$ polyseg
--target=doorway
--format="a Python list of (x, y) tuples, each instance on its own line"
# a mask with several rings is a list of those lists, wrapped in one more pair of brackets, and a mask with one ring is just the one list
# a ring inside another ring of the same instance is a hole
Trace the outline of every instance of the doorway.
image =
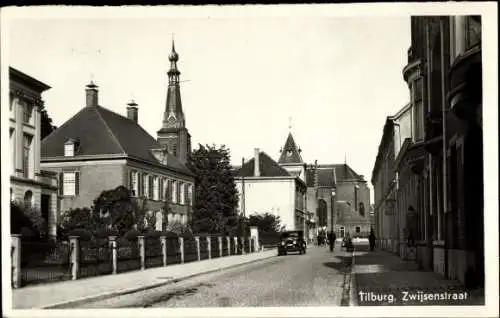
[(343, 238), (344, 238), (345, 234), (345, 228), (346, 227), (342, 226), (340, 228), (340, 237)]
[(42, 194), (41, 197), (41, 213), (42, 217), (45, 221), (44, 228), (42, 232), (45, 232), (41, 235), (46, 234), (47, 234), (49, 229), (49, 223), (48, 225), (49, 220), (50, 204), (50, 195)]

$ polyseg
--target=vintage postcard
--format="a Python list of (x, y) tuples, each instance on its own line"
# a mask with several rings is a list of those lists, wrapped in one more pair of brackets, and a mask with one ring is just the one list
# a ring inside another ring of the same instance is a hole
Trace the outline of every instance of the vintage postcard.
[(372, 316), (498, 316), (498, 79), (497, 4), (492, 2), (436, 3), (98, 7), (68, 6), (6, 7), (1, 9), (2, 195), (2, 283), (3, 311), (7, 317), (144, 317), (187, 316), (261, 317)]

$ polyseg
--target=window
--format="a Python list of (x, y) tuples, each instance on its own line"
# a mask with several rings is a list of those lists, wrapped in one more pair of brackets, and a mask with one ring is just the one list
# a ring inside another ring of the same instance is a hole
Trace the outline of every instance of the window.
[(149, 186), (148, 181), (149, 179), (147, 174), (143, 174), (142, 187), (143, 185), (143, 191), (142, 195), (145, 197), (149, 197)]
[(65, 196), (74, 196), (79, 194), (79, 172), (66, 172), (62, 173), (62, 188), (61, 194)]
[(179, 182), (179, 197), (180, 201), (179, 203), (181, 204), (185, 204), (185, 184), (181, 182)]
[(153, 176), (149, 176), (148, 181), (148, 193), (149, 195), (147, 196), (151, 199), (155, 198), (154, 197), (154, 188), (153, 181), (154, 177)]
[(32, 207), (33, 201), (33, 193), (31, 190), (27, 190), (24, 197), (24, 202), (25, 206), (30, 207)]
[(177, 182), (174, 180), (172, 180), (171, 183), (171, 188), (172, 192), (171, 196), (172, 196), (171, 198), (173, 203), (177, 203)]
[(363, 203), (361, 201), (359, 204), (359, 213), (361, 216), (365, 216), (365, 208)]
[(130, 185), (129, 185), (132, 195), (133, 196), (137, 196), (139, 192), (138, 191), (138, 172), (136, 171), (131, 171), (130, 174)]
[(69, 142), (64, 145), (64, 156), (74, 156), (74, 144), (73, 142)]
[(164, 178), (160, 178), (162, 177), (158, 178), (158, 194), (159, 200), (163, 201), (164, 199)]
[(23, 157), (23, 169), (24, 177), (26, 178), (30, 178), (31, 172), (31, 167), (30, 163), (31, 151), (32, 136), (24, 134), (24, 138)]
[(193, 203), (193, 186), (192, 184), (188, 184), (188, 195), (187, 200), (188, 200), (187, 204), (191, 206)]
[(153, 199), (155, 200), (159, 200), (159, 179), (156, 175), (153, 179)]
[(30, 123), (33, 111), (33, 105), (28, 103), (24, 103), (23, 106), (23, 122), (27, 124), (29, 124)]
[(358, 226), (355, 227), (355, 232), (358, 233), (362, 232), (360, 231), (360, 227)]

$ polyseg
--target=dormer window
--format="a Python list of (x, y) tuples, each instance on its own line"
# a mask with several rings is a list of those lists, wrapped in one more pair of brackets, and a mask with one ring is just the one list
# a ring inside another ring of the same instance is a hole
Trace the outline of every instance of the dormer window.
[(75, 156), (75, 154), (78, 143), (77, 141), (72, 139), (69, 139), (65, 142), (64, 147), (64, 156), (69, 157)]

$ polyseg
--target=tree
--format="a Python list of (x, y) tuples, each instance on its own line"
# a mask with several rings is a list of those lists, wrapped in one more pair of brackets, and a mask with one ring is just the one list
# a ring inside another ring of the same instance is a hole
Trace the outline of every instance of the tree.
[(22, 201), (18, 200), (11, 202), (11, 233), (16, 234), (25, 234), (26, 236), (39, 237), (45, 233), (47, 221), (42, 217), (39, 209), (32, 206), (26, 204)]
[(231, 231), (237, 226), (238, 222), (237, 209), (238, 203), (238, 199), (236, 187), (231, 171), (230, 158), (230, 152), (223, 144), (219, 149), (214, 145), (210, 146), (208, 145), (204, 146), (199, 143), (199, 148), (191, 153), (188, 157), (187, 166), (195, 175), (195, 196), (192, 214), (191, 225), (193, 232), (214, 233), (223, 233)]
[(41, 107), (41, 138), (42, 140), (47, 136), (53, 131), (57, 129), (57, 127), (53, 125), (52, 124), (52, 120), (48, 114), (46, 109), (45, 108), (43, 104)]
[(281, 224), (280, 217), (270, 213), (266, 213), (260, 214), (253, 214), (249, 216), (248, 221), (248, 226), (255, 226), (259, 228), (259, 232), (279, 232), (281, 229)]
[(137, 225), (139, 227), (144, 226), (145, 211), (147, 210), (147, 203), (144, 199), (140, 206), (131, 195), (131, 191), (127, 188), (123, 186), (118, 186), (117, 188), (110, 190), (103, 191), (94, 201), (93, 208), (93, 213), (98, 220), (97, 227), (104, 227), (115, 230), (121, 235), (125, 234), (129, 230), (133, 228)]
[(91, 209), (86, 207), (71, 209), (66, 212), (62, 215), (62, 219), (60, 223), (61, 229), (65, 235), (71, 232), (76, 229), (82, 229), (90, 231), (94, 230), (97, 226), (97, 220)]

